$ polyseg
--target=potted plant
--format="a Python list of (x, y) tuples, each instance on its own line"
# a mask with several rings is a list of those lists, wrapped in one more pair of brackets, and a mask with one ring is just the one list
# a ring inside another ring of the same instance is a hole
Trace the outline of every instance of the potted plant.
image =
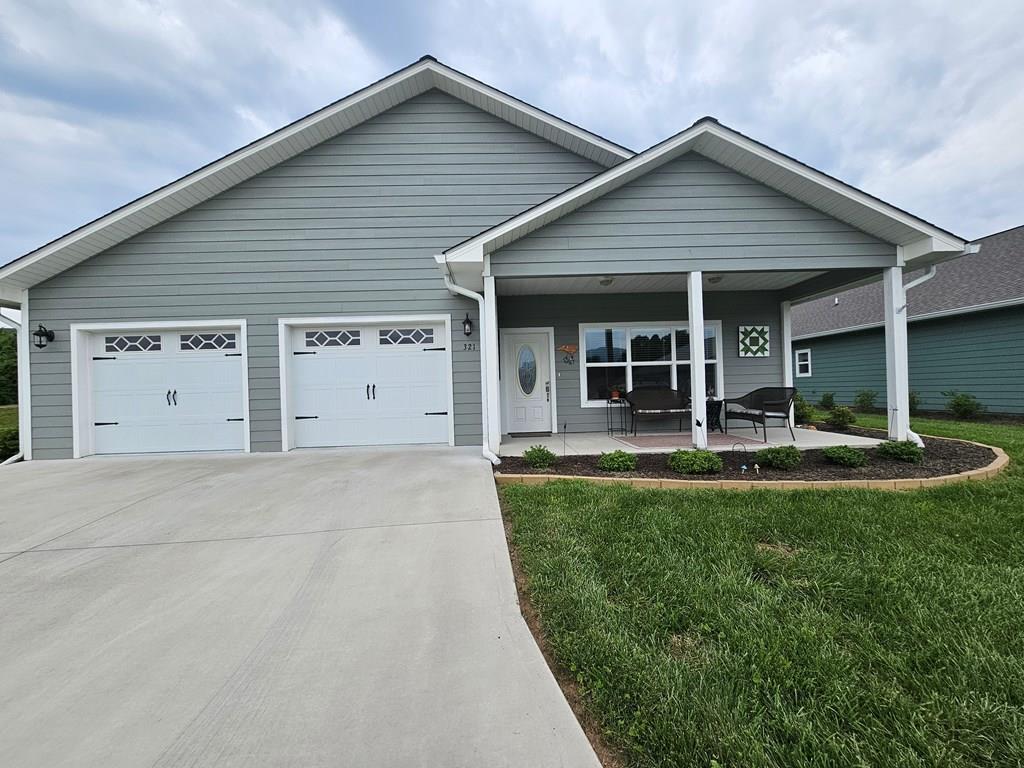
[(619, 400), (622, 395), (622, 391), (626, 388), (621, 384), (611, 385), (610, 392), (610, 400)]

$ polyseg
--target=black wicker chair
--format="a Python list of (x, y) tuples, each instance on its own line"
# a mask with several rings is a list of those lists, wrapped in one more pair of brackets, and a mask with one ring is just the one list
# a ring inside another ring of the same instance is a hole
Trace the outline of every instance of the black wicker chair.
[(683, 417), (690, 412), (689, 396), (667, 387), (641, 387), (626, 394), (625, 399), (629, 403), (633, 435), (637, 435), (637, 421), (640, 416), (679, 416), (679, 431), (683, 432)]
[(764, 432), (764, 442), (767, 442), (767, 419), (784, 420), (794, 440), (795, 436), (790, 419), (791, 409), (797, 389), (789, 387), (763, 387), (755, 390), (741, 397), (726, 399), (723, 404), (723, 414), (726, 434), (730, 419), (752, 422), (756, 436), (757, 432), (757, 424), (761, 424)]

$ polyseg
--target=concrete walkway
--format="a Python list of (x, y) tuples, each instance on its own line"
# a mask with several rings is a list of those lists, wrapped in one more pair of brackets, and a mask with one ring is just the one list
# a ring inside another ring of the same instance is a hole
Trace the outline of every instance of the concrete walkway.
[(472, 450), (432, 449), (299, 452), (283, 455), (132, 458), (27, 463), (0, 470), (0, 765), (19, 766), (463, 766), (599, 766), (520, 615), (490, 468)]

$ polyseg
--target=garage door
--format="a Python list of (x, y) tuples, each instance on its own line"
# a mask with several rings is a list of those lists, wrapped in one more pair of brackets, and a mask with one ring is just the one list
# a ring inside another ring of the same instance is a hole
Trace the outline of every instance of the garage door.
[(89, 384), (91, 403), (92, 452), (99, 454), (244, 450), (247, 426), (244, 421), (244, 359), (239, 330), (230, 328), (218, 330), (181, 330), (128, 333), (92, 333)]
[(291, 411), (295, 447), (316, 447), (432, 443), (449, 442), (449, 373), (444, 324), (409, 323), (384, 325), (300, 327), (291, 329), (290, 379)]

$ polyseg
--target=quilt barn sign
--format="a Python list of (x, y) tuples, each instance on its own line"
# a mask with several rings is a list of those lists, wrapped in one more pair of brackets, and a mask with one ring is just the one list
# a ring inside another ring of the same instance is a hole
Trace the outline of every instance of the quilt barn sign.
[(748, 358), (769, 357), (770, 351), (770, 338), (769, 325), (739, 325), (739, 356)]

